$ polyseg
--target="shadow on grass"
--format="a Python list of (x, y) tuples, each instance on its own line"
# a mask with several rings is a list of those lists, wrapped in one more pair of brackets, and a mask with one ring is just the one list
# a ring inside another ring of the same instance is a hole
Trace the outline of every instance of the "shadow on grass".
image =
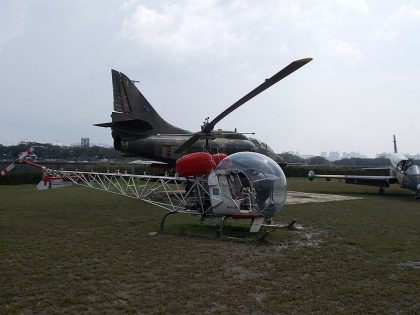
[(390, 187), (385, 189), (384, 195), (379, 193), (379, 187), (363, 185), (346, 184), (344, 181), (322, 181), (324, 180), (310, 182), (306, 179), (302, 178), (288, 178), (288, 188), (291, 190), (325, 194), (334, 194), (367, 197), (375, 196), (382, 197), (394, 197), (411, 199), (410, 196), (414, 196), (414, 192), (409, 190), (400, 188), (398, 185), (390, 185)]
[(401, 192), (397, 191), (385, 191), (385, 192), (381, 194), (378, 192), (363, 191), (359, 192), (351, 192), (341, 193), (339, 194), (352, 196), (369, 197), (378, 197), (386, 199), (390, 199), (390, 198), (399, 200), (400, 201), (407, 201), (416, 200), (416, 196), (415, 194), (408, 191)]
[(184, 236), (198, 238), (217, 240), (232, 241), (256, 242), (261, 243), (270, 244), (274, 242), (277, 243), (289, 239), (292, 235), (293, 231), (275, 230), (262, 227), (258, 233), (250, 233), (250, 224), (233, 222), (224, 226), (223, 233), (223, 237), (220, 237), (218, 233), (218, 224), (213, 220), (207, 223), (173, 223), (166, 226), (165, 227), (162, 233), (175, 236)]

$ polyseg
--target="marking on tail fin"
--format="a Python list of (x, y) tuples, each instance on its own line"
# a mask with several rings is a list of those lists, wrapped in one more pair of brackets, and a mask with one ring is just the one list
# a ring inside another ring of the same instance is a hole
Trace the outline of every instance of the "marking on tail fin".
[[(123, 77), (121, 73), (115, 70), (111, 70), (112, 74), (113, 89), (114, 103), (114, 110), (117, 112), (131, 113), (132, 111), (127, 95), (127, 93), (124, 82)], [(127, 80), (129, 81), (128, 77)]]

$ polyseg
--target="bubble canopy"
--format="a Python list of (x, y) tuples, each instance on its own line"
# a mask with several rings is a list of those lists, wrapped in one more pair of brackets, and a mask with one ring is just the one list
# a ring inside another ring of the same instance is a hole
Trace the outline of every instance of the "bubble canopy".
[(285, 203), (287, 192), (287, 184), (285, 175), (279, 165), (272, 159), (262, 154), (251, 152), (239, 152), (229, 156), (222, 160), (215, 170), (219, 174), (231, 172), (240, 173), (244, 174), (249, 181), (255, 200), (256, 210), (263, 215), (267, 217), (271, 217), (278, 212)]

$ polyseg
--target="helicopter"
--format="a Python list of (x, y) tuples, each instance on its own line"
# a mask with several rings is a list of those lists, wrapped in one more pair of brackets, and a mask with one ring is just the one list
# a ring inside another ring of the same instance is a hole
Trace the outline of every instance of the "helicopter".
[(216, 124), (233, 111), (276, 83), (300, 68), (312, 60), (312, 57), (294, 61), (233, 104), (211, 121), (206, 117), (199, 132), (193, 132), (171, 125), (162, 118), (140, 91), (132, 80), (122, 73), (111, 69), (113, 86), (114, 110), (111, 115), (112, 122), (95, 124), (95, 126), (111, 128), (114, 148), (127, 156), (137, 156), (156, 161), (174, 165), (177, 159), (186, 153), (206, 151), (214, 154), (219, 153), (231, 154), (237, 152), (248, 151), (257, 152), (268, 156), (282, 166), (286, 165), (285, 161), (278, 155), (265, 143), (236, 131), (215, 130)]
[[(27, 159), (34, 151), (31, 147), (27, 151), (23, 152), (8, 166), (1, 173), (2, 177), (15, 169), (17, 164), (27, 164), (44, 172), (41, 180), (37, 186), (37, 190), (46, 190), (67, 187), (73, 184), (137, 199), (167, 210), (160, 223), (160, 231), (163, 230), (166, 218), (170, 215), (182, 213), (198, 217), (202, 220), (213, 218), (219, 218), (219, 224), (218, 235), (222, 237), (224, 223), (229, 218), (247, 220), (251, 220), (250, 234), (258, 232), (262, 226), (293, 229), (294, 221), (287, 225), (277, 225), (272, 222), (273, 216), (278, 213), (285, 203), (287, 195), (287, 183), (286, 178), (280, 166), (273, 160), (267, 156), (254, 152), (238, 152), (228, 156), (224, 154), (211, 154), (207, 152), (199, 152), (187, 154), (176, 161), (176, 176), (166, 176), (140, 175), (121, 173), (119, 171), (102, 173), (98, 172), (71, 171), (51, 169)], [(264, 237), (269, 233), (265, 232)]]
[[(251, 221), (250, 233), (257, 233), (262, 226), (274, 228), (293, 228), (295, 221), (283, 226), (273, 223), (273, 218), (281, 209), (285, 203), (287, 195), (287, 182), (283, 171), (278, 162), (266, 155), (250, 150), (245, 150), (228, 155), (224, 153), (211, 153), (212, 139), (234, 135), (236, 141), (240, 133), (213, 131), (215, 124), (238, 107), (313, 59), (307, 58), (293, 62), (232, 105), (214, 119), (203, 124), (200, 131), (186, 137), (186, 141), (173, 152), (182, 155), (175, 161), (176, 171), (175, 175), (170, 176), (166, 174), (162, 176), (129, 174), (117, 171), (104, 173), (50, 169), (27, 159), (33, 152), (33, 147), (20, 154), (1, 174), (5, 175), (16, 168), (16, 164), (28, 164), (42, 171), (44, 176), (37, 186), (38, 191), (64, 187), (74, 184), (137, 199), (167, 210), (160, 222), (160, 230), (163, 230), (166, 218), (170, 215), (181, 213), (193, 215), (202, 219), (219, 218), (218, 236), (223, 236), (223, 228), (226, 220), (230, 218)], [(134, 145), (145, 138), (124, 141), (119, 137), (128, 135), (121, 132), (130, 126), (138, 132), (138, 126), (154, 123), (163, 125), (166, 132), (180, 130), (162, 123), (147, 102), (138, 90), (137, 97), (146, 107), (144, 120), (140, 120), (136, 114), (113, 113), (113, 122), (109, 124), (113, 128), (114, 144), (121, 149), (127, 145), (127, 152), (132, 142), (134, 148), (139, 148)], [(181, 154), (199, 141), (204, 141), (204, 151), (185, 154)], [(121, 102), (122, 107), (129, 98), (125, 95)], [(131, 81), (127, 78), (123, 83), (129, 85)], [(151, 137), (151, 132), (146, 138)]]

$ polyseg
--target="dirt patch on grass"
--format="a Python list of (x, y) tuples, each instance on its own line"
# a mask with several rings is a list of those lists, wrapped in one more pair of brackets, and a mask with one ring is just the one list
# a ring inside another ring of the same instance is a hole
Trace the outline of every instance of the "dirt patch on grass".
[(420, 269), (420, 262), (405, 262), (407, 263), (402, 263), (398, 264), (399, 267), (409, 269)]

